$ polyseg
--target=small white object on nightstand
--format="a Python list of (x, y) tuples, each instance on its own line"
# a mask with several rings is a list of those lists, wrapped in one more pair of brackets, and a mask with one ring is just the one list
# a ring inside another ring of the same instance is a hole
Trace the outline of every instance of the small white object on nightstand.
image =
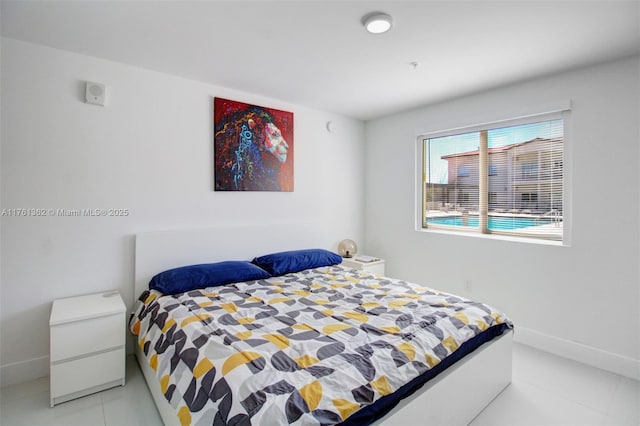
[(362, 270), (376, 274), (385, 276), (385, 259), (375, 258), (370, 256), (358, 255), (354, 256), (356, 257), (348, 258), (343, 258), (342, 265)]
[(123, 386), (125, 381), (125, 362), (126, 308), (118, 291), (59, 299), (53, 302), (50, 319), (50, 406), (116, 386)]

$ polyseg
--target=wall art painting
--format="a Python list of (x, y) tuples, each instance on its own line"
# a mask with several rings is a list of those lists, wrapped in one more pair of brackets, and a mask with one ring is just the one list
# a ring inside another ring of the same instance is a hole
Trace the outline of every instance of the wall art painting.
[(293, 192), (293, 166), (294, 128), (293, 113), (220, 98), (214, 98), (214, 169), (215, 191), (272, 191)]

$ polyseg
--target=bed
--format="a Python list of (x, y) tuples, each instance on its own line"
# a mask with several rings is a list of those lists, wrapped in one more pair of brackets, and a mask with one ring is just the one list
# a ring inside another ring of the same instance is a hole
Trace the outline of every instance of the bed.
[[(225, 424), (467, 424), (511, 382), (511, 325), (507, 317), (487, 306), (420, 286), (335, 264), (166, 297), (147, 289), (150, 279), (159, 272), (186, 265), (236, 259), (249, 260), (262, 254), (312, 247), (331, 247), (325, 235), (306, 223), (144, 233), (136, 236), (135, 300), (144, 299), (133, 307), (131, 327), (136, 329), (136, 356), (164, 423), (169, 424)], [(196, 336), (185, 345), (185, 334)], [(184, 334), (177, 325), (193, 331)], [(446, 310), (452, 317), (442, 321)], [(209, 339), (218, 340), (210, 347)]]

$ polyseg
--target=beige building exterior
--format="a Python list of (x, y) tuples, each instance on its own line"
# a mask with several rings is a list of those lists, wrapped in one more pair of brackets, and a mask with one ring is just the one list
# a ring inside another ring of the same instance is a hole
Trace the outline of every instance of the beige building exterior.
[[(563, 138), (536, 138), (525, 142), (489, 149), (488, 184), (488, 202), (489, 212), (502, 213), (516, 213), (547, 214), (552, 211), (562, 214), (563, 173)], [(445, 209), (477, 211), (479, 204), (478, 196), (479, 174), (479, 152), (477, 150), (440, 157), (448, 161), (448, 183), (440, 185), (427, 185), (431, 190), (427, 197), (428, 209)]]

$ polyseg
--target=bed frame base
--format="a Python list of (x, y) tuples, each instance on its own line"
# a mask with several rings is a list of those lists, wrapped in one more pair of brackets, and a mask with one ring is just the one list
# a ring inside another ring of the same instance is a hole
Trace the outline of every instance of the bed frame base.
[(513, 331), (509, 331), (479, 348), (428, 382), (418, 391), (400, 402), (393, 411), (373, 424), (382, 426), (418, 424), (425, 425), (468, 425), (499, 394), (510, 384), (512, 376), (512, 351)]

